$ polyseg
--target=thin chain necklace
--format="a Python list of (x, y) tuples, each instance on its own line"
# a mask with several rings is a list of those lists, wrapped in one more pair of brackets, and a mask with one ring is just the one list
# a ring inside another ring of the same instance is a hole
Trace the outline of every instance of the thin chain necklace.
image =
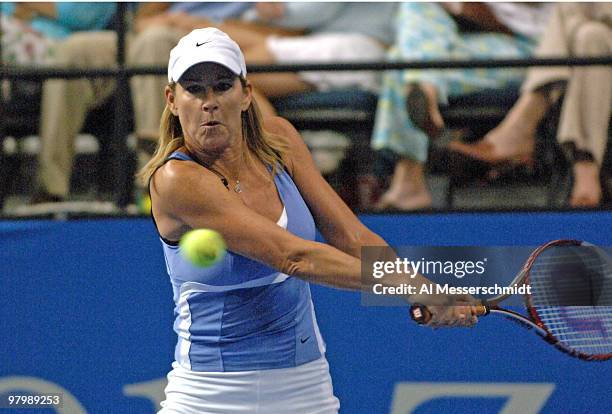
[[(216, 174), (221, 180), (224, 186), (229, 190), (229, 182), (227, 178), (220, 173), (218, 172), (213, 168), (212, 167), (206, 166), (209, 170)], [(241, 185), (239, 180), (235, 180), (235, 184), (233, 190), (237, 193), (241, 193), (242, 191)]]
[[(229, 182), (227, 178), (212, 167), (205, 163), (199, 160), (195, 157), (187, 150), (188, 153), (193, 160), (194, 160), (199, 164), (213, 172), (214, 174), (218, 176), (225, 187), (229, 190)], [(242, 193), (241, 182), (237, 179), (233, 189), (238, 194)]]

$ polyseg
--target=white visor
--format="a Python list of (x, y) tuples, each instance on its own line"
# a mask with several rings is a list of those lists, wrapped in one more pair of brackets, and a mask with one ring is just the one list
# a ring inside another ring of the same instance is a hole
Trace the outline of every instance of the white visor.
[(168, 82), (177, 82), (188, 69), (197, 64), (206, 62), (217, 63), (227, 68), (235, 74), (241, 77), (246, 77), (246, 66), (244, 57), (238, 45), (225, 33), (215, 28), (205, 28), (201, 29), (196, 29), (182, 38), (175, 47), (171, 50), (168, 68)]

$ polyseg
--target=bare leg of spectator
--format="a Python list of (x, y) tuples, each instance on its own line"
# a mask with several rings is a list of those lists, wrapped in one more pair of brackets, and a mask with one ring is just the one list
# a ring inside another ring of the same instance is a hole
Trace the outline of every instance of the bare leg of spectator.
[(602, 198), (602, 190), (600, 182), (600, 170), (599, 165), (594, 162), (584, 161), (574, 162), (573, 169), (574, 180), (569, 203), (571, 207), (578, 208), (591, 208), (599, 205)]
[(376, 209), (416, 210), (430, 207), (432, 203), (431, 195), (426, 182), (423, 163), (407, 159), (402, 159), (396, 164), (395, 169), (390, 186), (386, 193), (382, 195), (376, 206)]
[[(271, 98), (285, 96), (290, 94), (308, 91), (314, 88), (302, 80), (297, 73), (255, 73), (248, 76), (254, 88), (254, 96), (261, 112), (264, 117), (277, 115), (276, 111), (269, 100)], [(258, 40), (258, 44), (251, 39), (250, 48), (243, 48), (245, 59), (249, 64), (275, 64), (274, 58), (265, 46), (265, 36), (254, 36)]]
[[(248, 76), (253, 85), (265, 96), (271, 98), (289, 95), (295, 93), (299, 93), (313, 90), (313, 86), (303, 81), (297, 73), (255, 73)], [(243, 49), (246, 61), (250, 64), (272, 64), (276, 63), (274, 57), (267, 48), (265, 42), (265, 38), (263, 41), (247, 49)]]
[[(212, 27), (217, 27), (229, 35), (241, 47), (247, 64), (264, 65), (274, 65), (277, 61), (267, 48), (266, 44), (268, 37), (272, 35), (285, 36), (293, 36), (301, 34), (301, 31), (285, 29), (240, 21), (228, 20), (219, 25), (211, 24)], [(263, 113), (268, 115), (276, 113), (267, 99), (312, 90), (312, 86), (306, 83), (296, 73), (249, 73), (249, 80), (258, 91), (257, 96), (257, 101)]]
[(545, 95), (539, 92), (530, 92), (532, 93), (523, 94), (517, 103), (508, 114), (500, 125), (485, 136), (485, 141), (491, 144), (497, 157), (501, 159), (520, 158), (531, 158), (533, 151), (537, 127), (547, 112), (549, 107), (548, 101)]
[[(482, 140), (475, 144), (466, 144), (459, 142), (451, 142), (449, 148), (474, 158), (493, 164), (510, 162), (515, 163), (532, 163), (536, 130), (539, 123), (545, 115), (555, 97), (545, 91), (544, 87), (555, 82), (566, 81), (570, 75), (569, 68), (562, 67), (555, 67), (533, 68), (529, 70), (528, 75), (523, 85), (521, 97), (506, 116), (499, 126), (488, 133)], [(566, 41), (568, 37), (564, 25), (565, 20), (561, 8), (557, 6), (551, 16), (548, 25), (541, 38), (536, 55), (541, 57), (568, 56), (570, 49)]]
[[(247, 22), (239, 20), (228, 20), (218, 25), (213, 23), (209, 24), (210, 27), (217, 27), (229, 35), (241, 48), (246, 55), (245, 51), (259, 46), (265, 44), (265, 40), (269, 35), (288, 36), (302, 35), (304, 31), (287, 29), (260, 24)], [(250, 63), (249, 59), (245, 55), (245, 59)]]
[(455, 140), (449, 144), (449, 148), (489, 163), (496, 164), (508, 162), (528, 164), (532, 164), (537, 126), (544, 117), (550, 106), (551, 101), (544, 92), (535, 91), (523, 93), (517, 102), (499, 125), (488, 133), (482, 140), (475, 144), (466, 144)]
[[(573, 165), (574, 183), (569, 203), (571, 207), (596, 207), (601, 203), (602, 193), (599, 173), (608, 140), (608, 135), (612, 101), (612, 69), (608, 66), (574, 67), (563, 104), (558, 134), (559, 143), (573, 143), (576, 149), (590, 155), (590, 160), (578, 160)], [(578, 56), (606, 56), (612, 52), (612, 29), (603, 23), (596, 22), (582, 24), (575, 32), (573, 48)]]

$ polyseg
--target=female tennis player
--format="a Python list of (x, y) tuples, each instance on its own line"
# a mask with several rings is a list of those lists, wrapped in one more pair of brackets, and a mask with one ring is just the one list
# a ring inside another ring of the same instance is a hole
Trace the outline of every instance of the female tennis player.
[[(337, 413), (340, 404), (334, 396), (323, 342), (316, 322), (308, 281), (340, 288), (361, 289), (361, 246), (386, 245), (383, 239), (363, 226), (321, 176), (299, 134), (286, 120), (279, 118), (261, 120), (247, 79), (244, 58), (237, 44), (217, 28), (197, 29), (182, 38), (170, 54), (168, 73), (169, 84), (165, 89), (166, 107), (161, 120), (159, 145), (155, 155), (139, 174), (149, 184), (152, 200), (152, 214), (161, 238), (174, 294), (176, 320), (174, 326), (179, 338), (161, 413)], [(195, 228), (210, 228), (222, 233), (229, 251), (222, 261), (208, 268), (197, 268), (186, 262), (179, 252), (178, 242), (184, 233)], [(469, 326), (476, 321), (476, 307), (464, 304), (460, 306), (429, 306), (433, 316), (432, 326)], [(314, 242), (316, 225), (329, 244)], [(391, 285), (400, 282), (390, 275), (384, 282)]]

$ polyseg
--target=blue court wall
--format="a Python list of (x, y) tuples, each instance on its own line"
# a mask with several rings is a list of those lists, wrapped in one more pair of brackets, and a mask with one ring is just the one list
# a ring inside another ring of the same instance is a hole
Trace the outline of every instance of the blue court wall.
[[(163, 394), (164, 376), (170, 368), (174, 344), (171, 292), (160, 244), (149, 219), (103, 219), (67, 221), (0, 221), (0, 397), (25, 391), (40, 393), (56, 391), (64, 393), (64, 407), (55, 411), (69, 413), (151, 413)], [(610, 389), (610, 362), (588, 363), (571, 358), (550, 347), (535, 335), (496, 317), (483, 319), (475, 328), (467, 330), (432, 330), (411, 324), (404, 308), (362, 307), (357, 293), (312, 286), (318, 320), (327, 345), (335, 391), (342, 403), (341, 413), (441, 413), (445, 412), (520, 413), (606, 413), (612, 404)], [(536, 245), (555, 238), (579, 238), (603, 246), (612, 246), (612, 213), (577, 213), (519, 213), (400, 215), (362, 216), (364, 222), (393, 245)]]

